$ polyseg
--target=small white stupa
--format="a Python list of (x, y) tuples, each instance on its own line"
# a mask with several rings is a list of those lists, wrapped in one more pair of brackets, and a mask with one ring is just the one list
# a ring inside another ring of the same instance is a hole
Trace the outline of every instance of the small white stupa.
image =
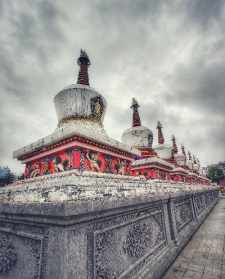
[(150, 129), (146, 127), (141, 125), (141, 122), (138, 110), (139, 106), (138, 102), (133, 97), (132, 102), (131, 109), (133, 109), (133, 116), (132, 127), (124, 131), (122, 135), (122, 142), (127, 145), (129, 145), (133, 147), (141, 149), (146, 148), (152, 148), (153, 138), (153, 133)]
[(172, 146), (168, 144), (165, 144), (165, 140), (162, 131), (162, 124), (158, 121), (157, 125), (158, 135), (158, 146), (157, 144), (154, 148), (154, 150), (158, 155), (161, 159), (163, 159), (167, 160), (171, 159), (172, 153)]
[(185, 150), (183, 144), (181, 147), (181, 152), (178, 152), (175, 156), (175, 158), (177, 165), (182, 167), (186, 166), (186, 160), (187, 162), (186, 157), (186, 155)]
[(188, 151), (187, 165), (190, 170), (193, 170), (193, 162), (192, 157), (190, 151)]

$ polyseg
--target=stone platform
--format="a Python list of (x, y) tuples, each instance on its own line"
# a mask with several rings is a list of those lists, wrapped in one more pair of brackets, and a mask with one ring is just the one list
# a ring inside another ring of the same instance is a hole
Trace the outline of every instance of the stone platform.
[(145, 180), (138, 177), (134, 178), (118, 176), (85, 174), (81, 175), (75, 172), (68, 173), (64, 176), (52, 176), (31, 180), (0, 190), (0, 279), (7, 279), (125, 279), (160, 278), (174, 260), (178, 254), (217, 202), (218, 198), (218, 189), (214, 187), (205, 187), (154, 182)]

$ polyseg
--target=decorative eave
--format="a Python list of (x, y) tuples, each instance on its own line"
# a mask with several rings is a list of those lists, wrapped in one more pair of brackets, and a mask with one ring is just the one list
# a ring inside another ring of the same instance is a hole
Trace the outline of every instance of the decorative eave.
[(184, 174), (189, 174), (189, 172), (185, 169), (181, 167), (177, 167), (173, 169), (173, 173), (178, 173), (181, 174), (179, 173)]
[(198, 177), (203, 180), (208, 181), (210, 181), (210, 179), (204, 176), (200, 175)]
[(113, 140), (118, 146), (108, 144), (104, 142), (98, 140), (94, 140), (90, 138), (81, 135), (77, 134), (60, 139), (57, 140), (53, 140), (49, 142), (49, 137), (51, 140), (51, 135), (47, 137), (43, 138), (36, 142), (30, 145), (26, 146), (21, 149), (18, 150), (13, 153), (13, 157), (18, 159), (19, 160), (25, 160), (29, 158), (33, 157), (44, 152), (49, 151), (74, 141), (79, 141), (83, 143), (89, 144), (93, 146), (113, 152), (117, 154), (132, 158), (135, 156), (140, 156), (140, 152), (134, 148), (130, 148), (119, 142)]
[(194, 177), (198, 177), (199, 179), (199, 175), (193, 172), (189, 172), (188, 175)]
[(157, 154), (152, 147), (138, 147), (136, 148), (142, 152), (147, 152), (153, 156), (157, 156)]
[(157, 157), (148, 157), (150, 158), (141, 159), (134, 161), (131, 166), (132, 166), (132, 168), (142, 167), (142, 166), (146, 168), (147, 167), (158, 167), (162, 168), (166, 170), (173, 170), (174, 166), (170, 163)]

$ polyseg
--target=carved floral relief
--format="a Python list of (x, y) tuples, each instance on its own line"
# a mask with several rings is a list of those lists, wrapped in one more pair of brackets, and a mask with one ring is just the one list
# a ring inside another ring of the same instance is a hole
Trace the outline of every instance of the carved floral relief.
[(187, 200), (187, 201), (176, 204), (175, 209), (175, 216), (176, 224), (178, 232), (180, 232), (192, 219), (193, 218), (191, 205), (189, 200)]
[(16, 265), (17, 259), (17, 254), (15, 248), (12, 243), (9, 236), (4, 235), (0, 235), (0, 274), (7, 273)]
[(143, 257), (143, 259), (148, 255), (156, 253), (156, 248), (165, 242), (165, 235), (161, 213), (154, 216), (145, 217), (131, 223), (125, 225), (117, 226), (102, 232), (100, 230), (95, 236), (95, 274), (94, 278), (115, 279), (124, 274), (131, 264), (134, 264)]

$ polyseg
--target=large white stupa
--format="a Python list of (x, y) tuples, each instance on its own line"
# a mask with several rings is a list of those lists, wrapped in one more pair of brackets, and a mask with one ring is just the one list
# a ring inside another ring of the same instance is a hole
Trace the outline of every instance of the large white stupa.
[(90, 86), (89, 82), (88, 67), (91, 65), (90, 60), (87, 54), (84, 50), (81, 50), (80, 55), (77, 61), (80, 69), (78, 74), (77, 83), (69, 85), (56, 94), (54, 101), (58, 122), (57, 128), (50, 135), (40, 139), (37, 141), (18, 150), (13, 153), (14, 158), (21, 160), (28, 156), (29, 158), (31, 153), (39, 153), (43, 151), (51, 145), (57, 144), (63, 140), (66, 140), (74, 135), (83, 137), (107, 146), (121, 150), (121, 152), (130, 152), (137, 155), (139, 154), (138, 150), (128, 145), (126, 145), (108, 136), (104, 128), (103, 122), (107, 104), (105, 98), (98, 92)]

